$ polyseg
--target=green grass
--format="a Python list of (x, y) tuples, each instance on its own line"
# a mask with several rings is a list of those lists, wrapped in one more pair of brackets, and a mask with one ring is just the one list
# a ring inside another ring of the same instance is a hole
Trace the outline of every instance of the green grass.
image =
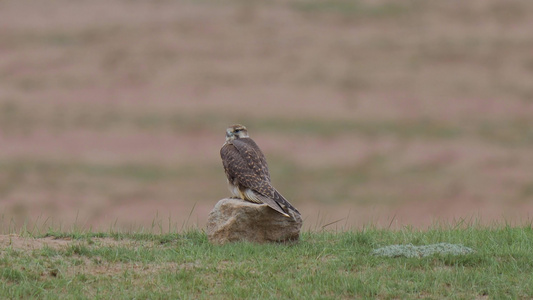
[[(436, 228), (420, 231), (407, 228), (397, 231), (368, 228), (361, 231), (304, 233), (299, 243), (291, 245), (235, 243), (223, 246), (214, 246), (208, 243), (206, 235), (198, 230), (170, 234), (128, 233), (57, 232), (51, 231), (43, 235), (24, 233), (26, 240), (70, 241), (62, 246), (48, 246), (23, 249), (14, 245), (2, 246), (0, 257), (0, 298), (54, 298), (197, 299), (277, 299), (426, 298), (430, 299), (533, 298), (533, 231), (531, 226), (518, 227), (500, 226), (489, 228), (458, 226), (462, 228)], [(392, 258), (373, 256), (372, 250), (379, 247), (396, 244), (424, 245), (441, 242), (461, 244), (474, 249), (475, 253), (462, 256), (439, 255), (422, 258)]]

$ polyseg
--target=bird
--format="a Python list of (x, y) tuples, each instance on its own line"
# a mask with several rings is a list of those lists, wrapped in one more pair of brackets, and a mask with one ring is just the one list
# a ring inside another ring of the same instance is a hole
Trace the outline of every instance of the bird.
[(234, 198), (239, 198), (251, 202), (261, 204), (266, 204), (271, 208), (285, 216), (290, 218), (289, 209), (300, 215), (299, 211), (284, 198), (272, 185), (267, 163), (263, 153), (254, 141), (250, 138), (246, 127), (239, 124), (229, 126), (226, 130), (226, 139), (220, 151), (229, 189)]

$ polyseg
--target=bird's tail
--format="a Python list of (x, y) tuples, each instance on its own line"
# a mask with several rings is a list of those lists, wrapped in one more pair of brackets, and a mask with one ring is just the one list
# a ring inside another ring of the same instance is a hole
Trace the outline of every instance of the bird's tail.
[(283, 210), (287, 213), (289, 213), (289, 209), (295, 212), (299, 215), (301, 215), (299, 211), (292, 205), (276, 190), (275, 191), (274, 195), (274, 199), (279, 205), (280, 203), (282, 207), (283, 205)]
[(257, 194), (256, 196), (262, 203), (266, 204), (271, 208), (285, 216), (290, 218), (291, 217), (288, 213), (288, 210), (282, 205), (276, 201), (268, 197), (266, 197), (260, 194)]

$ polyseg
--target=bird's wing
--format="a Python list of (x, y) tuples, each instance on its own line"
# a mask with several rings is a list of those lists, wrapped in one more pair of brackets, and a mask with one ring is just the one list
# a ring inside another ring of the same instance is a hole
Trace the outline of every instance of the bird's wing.
[(271, 180), (267, 162), (265, 156), (255, 142), (250, 138), (246, 138), (242, 139), (238, 139), (233, 141), (236, 148), (243, 157), (246, 157), (249, 167), (253, 169), (258, 174), (263, 178), (270, 182)]
[(260, 160), (252, 153), (252, 149), (246, 146), (246, 144), (236, 143), (233, 140), (233, 144), (226, 144), (222, 147), (220, 152), (226, 174), (229, 180), (232, 181), (236, 178), (241, 185), (256, 191), (261, 191), (265, 193), (265, 196), (273, 195), (274, 191), (270, 189), (269, 181), (264, 172), (265, 167), (260, 163)]
[[(263, 181), (270, 183), (270, 176), (265, 156), (259, 148), (252, 139), (248, 138), (242, 139), (237, 139), (233, 141), (233, 145), (238, 152), (242, 158), (244, 162), (253, 172), (256, 176), (258, 180)], [(252, 188), (251, 186), (248, 187)]]
[(266, 204), (273, 209), (287, 217), (291, 217), (288, 213), (288, 212), (287, 208), (282, 205), (278, 202), (268, 197), (266, 197), (260, 194), (256, 194), (255, 196), (263, 203)]
[(285, 199), (278, 191), (274, 189), (274, 191), (275, 191), (273, 200), (278, 203), (285, 207), (285, 209), (283, 210), (287, 211), (287, 209), (290, 209), (299, 214), (301, 213)]
[(227, 143), (223, 145), (220, 151), (220, 155), (223, 163), (224, 169), (229, 181), (233, 181), (237, 174), (243, 171), (244, 167), (241, 156), (232, 144)]
[(289, 210), (291, 210), (299, 215), (301, 215), (299, 211), (286, 200), (279, 192), (272, 187), (272, 189), (274, 189), (275, 193), (274, 197), (273, 198), (269, 197), (267, 197), (259, 193), (253, 196), (255, 197), (261, 202), (266, 204), (275, 210), (288, 217), (290, 217), (289, 212)]
[(259, 148), (252, 139), (247, 138), (233, 141), (235, 148), (246, 162), (251, 171), (253, 170), (252, 180), (245, 180), (251, 177), (241, 173), (242, 176), (237, 176), (240, 183), (260, 194), (263, 198), (259, 197), (261, 201), (267, 204), (274, 209), (286, 215), (289, 208), (299, 214), (299, 211), (295, 208), (271, 185), (269, 172), (265, 157)]

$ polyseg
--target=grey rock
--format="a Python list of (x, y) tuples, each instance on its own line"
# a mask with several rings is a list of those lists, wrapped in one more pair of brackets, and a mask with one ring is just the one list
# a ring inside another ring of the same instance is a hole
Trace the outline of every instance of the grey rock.
[(227, 198), (219, 201), (215, 206), (208, 216), (207, 227), (207, 233), (209, 241), (214, 244), (224, 244), (230, 242), (245, 241), (258, 243), (275, 242), (287, 242), (298, 241), (302, 222), (301, 216), (297, 213), (290, 211), (291, 218), (285, 216), (276, 211), (264, 204), (259, 204), (253, 203), (239, 199)]

